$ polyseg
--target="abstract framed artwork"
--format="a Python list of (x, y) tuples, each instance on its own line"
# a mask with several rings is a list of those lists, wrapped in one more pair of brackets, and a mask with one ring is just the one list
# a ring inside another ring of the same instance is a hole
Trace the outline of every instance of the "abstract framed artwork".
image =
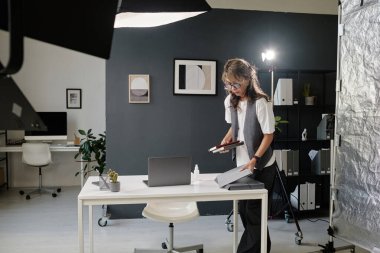
[(174, 59), (174, 95), (217, 95), (216, 78), (216, 60), (194, 60), (178, 59)]
[(150, 103), (150, 88), (149, 75), (143, 74), (130, 74), (129, 77), (129, 103)]
[(82, 90), (80, 89), (72, 89), (68, 88), (70, 89), (66, 89), (66, 108), (69, 109), (81, 109), (82, 107)]

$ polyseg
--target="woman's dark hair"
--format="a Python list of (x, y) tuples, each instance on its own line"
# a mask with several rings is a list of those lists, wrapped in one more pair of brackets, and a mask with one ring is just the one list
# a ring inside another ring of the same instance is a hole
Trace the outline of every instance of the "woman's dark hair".
[[(246, 93), (249, 103), (261, 98), (265, 98), (269, 102), (269, 96), (261, 89), (259, 81), (257, 76), (257, 72), (255, 67), (249, 64), (246, 60), (238, 58), (233, 58), (235, 59), (230, 59), (226, 62), (224, 66), (224, 70), (222, 76), (222, 82), (227, 83), (228, 76), (231, 76), (238, 80), (244, 79), (245, 80), (249, 80), (249, 84), (247, 87)], [(238, 105), (240, 98), (229, 91), (231, 95), (231, 105), (236, 109)]]

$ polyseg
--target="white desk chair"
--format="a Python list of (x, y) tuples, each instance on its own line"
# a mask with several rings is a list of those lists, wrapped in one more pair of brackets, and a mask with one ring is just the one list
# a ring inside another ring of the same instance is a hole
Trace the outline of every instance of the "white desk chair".
[(183, 247), (174, 247), (174, 227), (173, 223), (185, 222), (193, 219), (199, 216), (199, 213), (196, 202), (180, 202), (158, 201), (153, 202), (149, 202), (144, 209), (142, 213), (143, 216), (150, 219), (161, 222), (169, 222), (169, 238), (167, 244), (162, 242), (162, 248), (165, 250), (153, 250), (135, 249), (135, 253), (150, 252), (160, 252), (164, 253), (171, 252), (186, 252), (195, 250), (199, 253), (203, 253), (203, 244), (201, 244)]
[[(57, 196), (56, 192), (60, 192), (62, 188), (57, 188), (57, 190), (50, 189), (48, 188), (42, 187), (42, 170), (41, 168), (46, 166), (50, 164), (52, 160), (51, 159), (51, 154), (49, 144), (45, 143), (22, 143), (22, 161), (26, 164), (35, 167), (39, 167), (39, 187), (31, 192), (27, 193), (26, 197), (29, 201), (31, 194), (40, 193), (38, 194), (45, 193), (51, 193), (53, 198)], [(25, 193), (21, 190), (19, 193), (22, 195)]]

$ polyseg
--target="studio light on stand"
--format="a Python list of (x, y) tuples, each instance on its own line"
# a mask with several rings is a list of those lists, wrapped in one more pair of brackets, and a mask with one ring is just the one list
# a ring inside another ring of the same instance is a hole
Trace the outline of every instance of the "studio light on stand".
[(114, 26), (115, 28), (130, 27), (154, 27), (172, 23), (178, 21), (193, 17), (211, 10), (211, 8), (205, 0), (163, 0), (119, 0), (119, 4)]
[(274, 104), (274, 64), (273, 64), (275, 57), (275, 52), (272, 50), (266, 50), (266, 51), (262, 53), (262, 61), (269, 65), (269, 72), (271, 72), (271, 99), (272, 107)]

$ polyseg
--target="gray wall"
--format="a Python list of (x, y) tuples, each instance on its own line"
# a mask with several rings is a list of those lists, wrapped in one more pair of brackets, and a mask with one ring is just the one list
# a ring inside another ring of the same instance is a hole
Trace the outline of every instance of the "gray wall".
[[(233, 167), (229, 154), (221, 155), (213, 155), (206, 152), (209, 147), (220, 142), (228, 127), (224, 120), (224, 111), (223, 102), (225, 95), (220, 77), (224, 62), (231, 57), (242, 57), (262, 68), (267, 68), (261, 61), (261, 52), (270, 47), (277, 51), (276, 67), (290, 69), (336, 69), (336, 48), (337, 16), (327, 15), (315, 15), (217, 9), (197, 17), (157, 28), (132, 28), (116, 29), (114, 35), (111, 56), (106, 69), (106, 102), (107, 158), (108, 166), (117, 170), (124, 175), (147, 174), (147, 157), (152, 156), (177, 155), (191, 155), (194, 163), (199, 163), (201, 173), (212, 172), (221, 172)], [(217, 61), (217, 73), (218, 96), (183, 96), (173, 95), (173, 62), (174, 58), (199, 59), (211, 59)], [(149, 74), (151, 86), (151, 102), (147, 104), (128, 104), (128, 74)], [(231, 207), (231, 203), (203, 204), (199, 205), (202, 214), (226, 213)], [(119, 211), (126, 212), (120, 216), (131, 217), (140, 216), (142, 206), (112, 208), (114, 219)], [(270, 93), (270, 84), (267, 79), (261, 84), (266, 92)]]

